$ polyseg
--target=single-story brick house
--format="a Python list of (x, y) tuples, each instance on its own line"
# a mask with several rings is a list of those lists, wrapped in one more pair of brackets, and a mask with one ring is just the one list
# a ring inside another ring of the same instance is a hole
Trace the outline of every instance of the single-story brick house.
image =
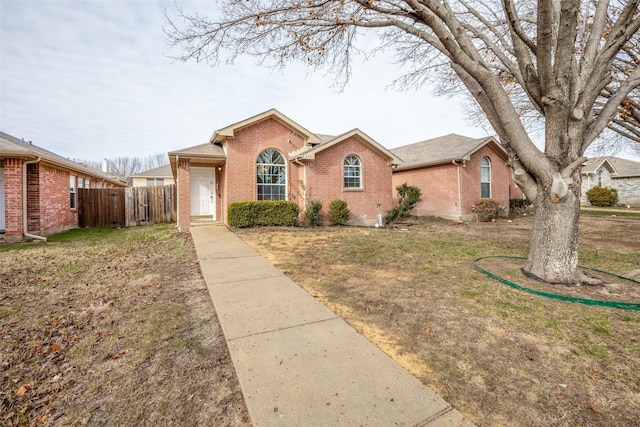
[(393, 187), (406, 183), (421, 189), (422, 200), (411, 213), (420, 216), (431, 215), (454, 219), (470, 219), (474, 217), (473, 207), (476, 201), (482, 198), (490, 198), (500, 201), (508, 212), (510, 198), (522, 198), (523, 194), (513, 181), (511, 167), (507, 164), (508, 156), (505, 150), (493, 137), (474, 138), (452, 134), (392, 149), (393, 153), (405, 162), (393, 170)]
[(79, 188), (98, 188), (125, 187), (126, 183), (109, 177), (100, 170), (79, 164), (28, 142), (0, 131), (0, 230), (6, 241), (20, 241), (26, 238), (37, 238), (78, 226), (78, 215), (76, 191)]
[(604, 156), (591, 158), (584, 163), (581, 170), (582, 176), (582, 187), (581, 204), (588, 204), (586, 193), (588, 190), (596, 186), (614, 188), (618, 191), (619, 204), (640, 205), (640, 162), (636, 162), (631, 160), (610, 156)]
[(311, 132), (275, 109), (272, 109), (215, 131), (208, 142), (168, 153), (173, 175), (177, 182), (178, 206), (178, 227), (182, 230), (188, 229), (192, 217), (199, 217), (225, 223), (228, 206), (234, 202), (252, 200), (287, 200), (296, 202), (302, 211), (308, 201), (318, 200), (323, 203), (322, 212), (326, 218), (330, 201), (337, 199), (346, 201), (351, 215), (350, 222), (358, 224), (374, 224), (379, 214), (391, 209), (393, 201), (392, 170), (403, 161), (357, 128), (337, 136), (322, 135)]
[(168, 164), (162, 166), (144, 171), (130, 176), (130, 184), (132, 187), (153, 186), (158, 186), (176, 184), (172, 173), (171, 166)]

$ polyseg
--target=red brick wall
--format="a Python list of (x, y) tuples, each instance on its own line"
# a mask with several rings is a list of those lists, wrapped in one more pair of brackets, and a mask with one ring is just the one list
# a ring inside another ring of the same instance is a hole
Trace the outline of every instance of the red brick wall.
[[(323, 213), (327, 214), (329, 203), (335, 199), (341, 199), (346, 201), (354, 219), (368, 219), (375, 222), (378, 212), (384, 213), (392, 207), (391, 168), (387, 164), (387, 160), (374, 152), (357, 137), (353, 137), (317, 154), (315, 161), (306, 164), (306, 180), (307, 200), (321, 200), (323, 204)], [(223, 173), (219, 175), (219, 185), (223, 190), (220, 205), (225, 222), (229, 203), (257, 199), (256, 162), (258, 155), (264, 150), (270, 148), (280, 151), (288, 160), (288, 154), (304, 146), (304, 138), (272, 117), (242, 129), (236, 130), (234, 138), (225, 142), (227, 158)], [(302, 211), (304, 207), (304, 193), (303, 186), (305, 170), (299, 163), (287, 162), (287, 199), (297, 203)], [(343, 190), (343, 159), (350, 154), (355, 154), (362, 160), (363, 190)]]
[[(302, 147), (304, 143), (303, 137), (273, 118), (269, 118), (236, 131), (234, 138), (226, 141), (225, 146), (227, 153), (225, 187), (226, 200), (223, 207), (225, 214), (229, 204), (240, 201), (257, 200), (257, 195), (256, 161), (259, 154), (264, 150), (269, 148), (279, 150), (287, 160), (289, 153)], [(288, 200), (297, 201), (297, 196), (299, 186), (298, 171), (299, 165), (287, 163)]]
[(72, 173), (41, 163), (28, 166), (27, 176), (28, 180), (28, 218), (29, 232), (41, 234), (49, 234), (76, 227), (78, 223), (78, 210), (70, 208), (69, 178)]
[[(324, 204), (321, 211), (328, 221), (329, 203), (337, 198), (346, 201), (350, 212), (350, 219), (365, 223), (376, 223), (378, 213), (384, 214), (392, 208), (392, 171), (387, 159), (372, 151), (366, 143), (357, 136), (353, 136), (318, 153), (315, 160), (307, 164), (307, 200), (320, 200)], [(343, 172), (344, 161), (347, 156), (352, 154), (357, 156), (361, 161), (362, 189), (344, 189)]]
[(187, 159), (180, 159), (177, 166), (177, 191), (178, 205), (177, 207), (178, 227), (180, 231), (187, 231), (190, 225), (190, 161)]
[(487, 145), (472, 155), (470, 159), (460, 166), (460, 206), (458, 206), (458, 185), (457, 166), (451, 163), (423, 168), (394, 172), (393, 177), (394, 196), (396, 196), (395, 187), (404, 183), (418, 187), (422, 192), (422, 202), (418, 204), (412, 213), (418, 215), (434, 215), (459, 218), (461, 214), (464, 217), (472, 214), (472, 206), (480, 197), (481, 193), (480, 180), (480, 161), (485, 156), (490, 159), (491, 167), (491, 197), (501, 202), (508, 211), (510, 198), (522, 197), (522, 193), (512, 181), (512, 171), (505, 161), (491, 146)]
[(4, 159), (5, 185), (4, 191), (5, 203), (5, 236), (7, 240), (21, 240), (23, 228), (22, 203), (22, 165), (23, 161), (20, 159)]

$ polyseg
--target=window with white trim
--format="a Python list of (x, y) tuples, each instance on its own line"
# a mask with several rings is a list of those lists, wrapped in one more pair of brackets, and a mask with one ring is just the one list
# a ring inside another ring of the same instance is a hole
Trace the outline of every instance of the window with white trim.
[(343, 167), (344, 183), (344, 189), (357, 189), (362, 188), (361, 163), (360, 160), (356, 155), (350, 155), (345, 158)]
[(286, 162), (284, 156), (278, 151), (274, 149), (267, 149), (260, 153), (257, 159), (257, 200), (287, 200), (286, 183)]
[(76, 176), (72, 175), (70, 175), (70, 207), (71, 209), (75, 209), (77, 208), (77, 204), (76, 191), (77, 180)]
[(490, 161), (488, 157), (482, 157), (480, 164), (480, 170), (481, 192), (481, 198), (491, 198), (491, 165)]

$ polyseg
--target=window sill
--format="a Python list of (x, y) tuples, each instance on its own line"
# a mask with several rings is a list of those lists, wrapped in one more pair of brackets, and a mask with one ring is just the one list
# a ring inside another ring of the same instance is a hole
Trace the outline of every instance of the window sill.
[(363, 192), (365, 191), (364, 188), (343, 188), (343, 192)]

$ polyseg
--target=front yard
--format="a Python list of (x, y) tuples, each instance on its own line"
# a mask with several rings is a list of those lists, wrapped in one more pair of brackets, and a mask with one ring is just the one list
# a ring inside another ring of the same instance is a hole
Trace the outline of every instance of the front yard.
[(181, 426), (200, 425), (249, 426), (249, 419), (221, 331), (199, 268), (190, 236), (176, 232), (172, 224), (119, 230), (113, 229), (75, 230), (51, 237), (47, 243), (0, 245), (0, 425), (7, 426)]
[[(531, 224), (529, 217), (510, 222), (455, 224), (441, 220), (413, 220), (393, 230), (330, 227), (317, 229), (244, 229), (235, 231), (295, 281), (345, 319), (356, 329), (476, 423), (483, 426), (640, 426), (640, 312), (576, 304), (535, 296), (510, 288), (474, 270), (473, 259), (493, 255), (526, 255)], [(624, 275), (640, 268), (640, 221), (626, 222), (584, 218), (581, 222), (581, 264)], [(557, 284), (552, 292), (582, 294), (588, 298), (608, 300), (625, 299), (640, 303), (638, 284), (609, 276), (607, 286), (572, 289)], [(518, 268), (505, 262), (494, 266), (515, 280), (520, 277)]]

